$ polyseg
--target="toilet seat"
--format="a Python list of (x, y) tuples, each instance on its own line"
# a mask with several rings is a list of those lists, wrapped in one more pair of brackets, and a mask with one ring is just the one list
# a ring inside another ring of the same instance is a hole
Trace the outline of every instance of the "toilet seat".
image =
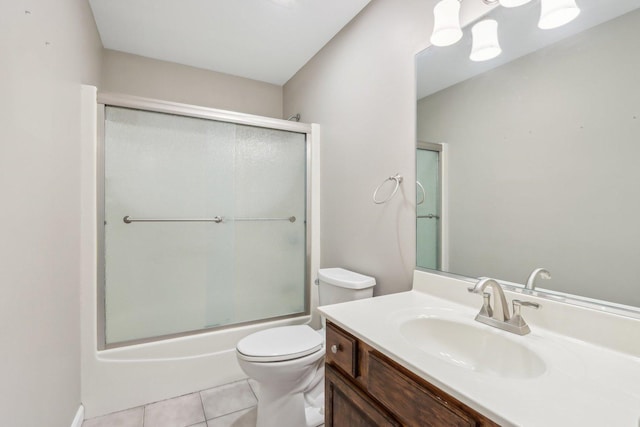
[(323, 346), (323, 337), (307, 325), (296, 325), (272, 328), (254, 333), (240, 340), (236, 346), (238, 357), (248, 361), (259, 362), (269, 362), (286, 361), (303, 357), (321, 350)]

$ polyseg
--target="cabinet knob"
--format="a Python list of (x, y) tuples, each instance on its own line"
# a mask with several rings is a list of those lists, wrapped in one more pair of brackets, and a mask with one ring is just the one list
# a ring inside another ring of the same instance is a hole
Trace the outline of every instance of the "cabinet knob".
[(340, 344), (335, 344), (330, 347), (332, 353), (336, 354), (336, 353), (342, 349)]

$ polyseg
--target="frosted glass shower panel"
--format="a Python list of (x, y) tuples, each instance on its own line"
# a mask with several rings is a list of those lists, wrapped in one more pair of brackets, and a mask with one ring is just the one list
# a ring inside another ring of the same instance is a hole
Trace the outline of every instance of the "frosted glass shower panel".
[(306, 134), (297, 133), (195, 118), (106, 106), (105, 135), (105, 289), (105, 330), (106, 344), (153, 338), (234, 324), (303, 313), (307, 311), (306, 276)]
[(105, 127), (105, 290), (106, 341), (111, 343), (178, 333), (233, 322), (234, 315), (232, 306), (234, 277), (233, 262), (234, 229), (230, 224), (210, 222), (135, 222), (127, 224), (122, 220), (126, 215), (134, 219), (185, 219), (221, 217), (233, 217), (233, 180), (235, 124), (112, 107), (107, 107)]
[(417, 205), (417, 233), (416, 263), (418, 267), (433, 269), (438, 269), (440, 265), (439, 254), (440, 249), (439, 228), (440, 205), (439, 178), (439, 152), (423, 149), (417, 149), (417, 156), (417, 181), (423, 186), (424, 194), (419, 186), (417, 190), (417, 202), (424, 201)]
[(235, 273), (237, 280), (237, 294), (235, 310), (240, 320), (246, 321), (304, 312), (305, 308), (305, 282), (306, 230), (305, 225), (306, 147), (304, 134), (246, 126), (238, 126), (237, 133), (235, 179), (236, 185), (235, 210), (236, 214), (235, 229)]

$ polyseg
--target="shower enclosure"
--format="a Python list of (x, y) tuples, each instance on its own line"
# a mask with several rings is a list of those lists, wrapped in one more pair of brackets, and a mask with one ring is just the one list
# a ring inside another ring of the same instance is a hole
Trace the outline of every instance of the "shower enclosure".
[(103, 164), (99, 161), (98, 200), (105, 204), (98, 209), (98, 235), (104, 238), (99, 244), (98, 265), (99, 270), (98, 335), (105, 348), (265, 320), (309, 314), (308, 282), (307, 203), (308, 146), (306, 133), (276, 126), (210, 117), (195, 110), (169, 110), (161, 107), (150, 111), (125, 105), (105, 105), (102, 142)]

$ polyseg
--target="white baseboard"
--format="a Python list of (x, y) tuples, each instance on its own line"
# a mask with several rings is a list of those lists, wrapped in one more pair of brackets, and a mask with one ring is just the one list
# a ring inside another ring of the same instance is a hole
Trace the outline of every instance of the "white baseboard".
[(82, 427), (82, 424), (84, 420), (84, 406), (81, 404), (78, 409), (74, 418), (72, 422), (71, 427)]

